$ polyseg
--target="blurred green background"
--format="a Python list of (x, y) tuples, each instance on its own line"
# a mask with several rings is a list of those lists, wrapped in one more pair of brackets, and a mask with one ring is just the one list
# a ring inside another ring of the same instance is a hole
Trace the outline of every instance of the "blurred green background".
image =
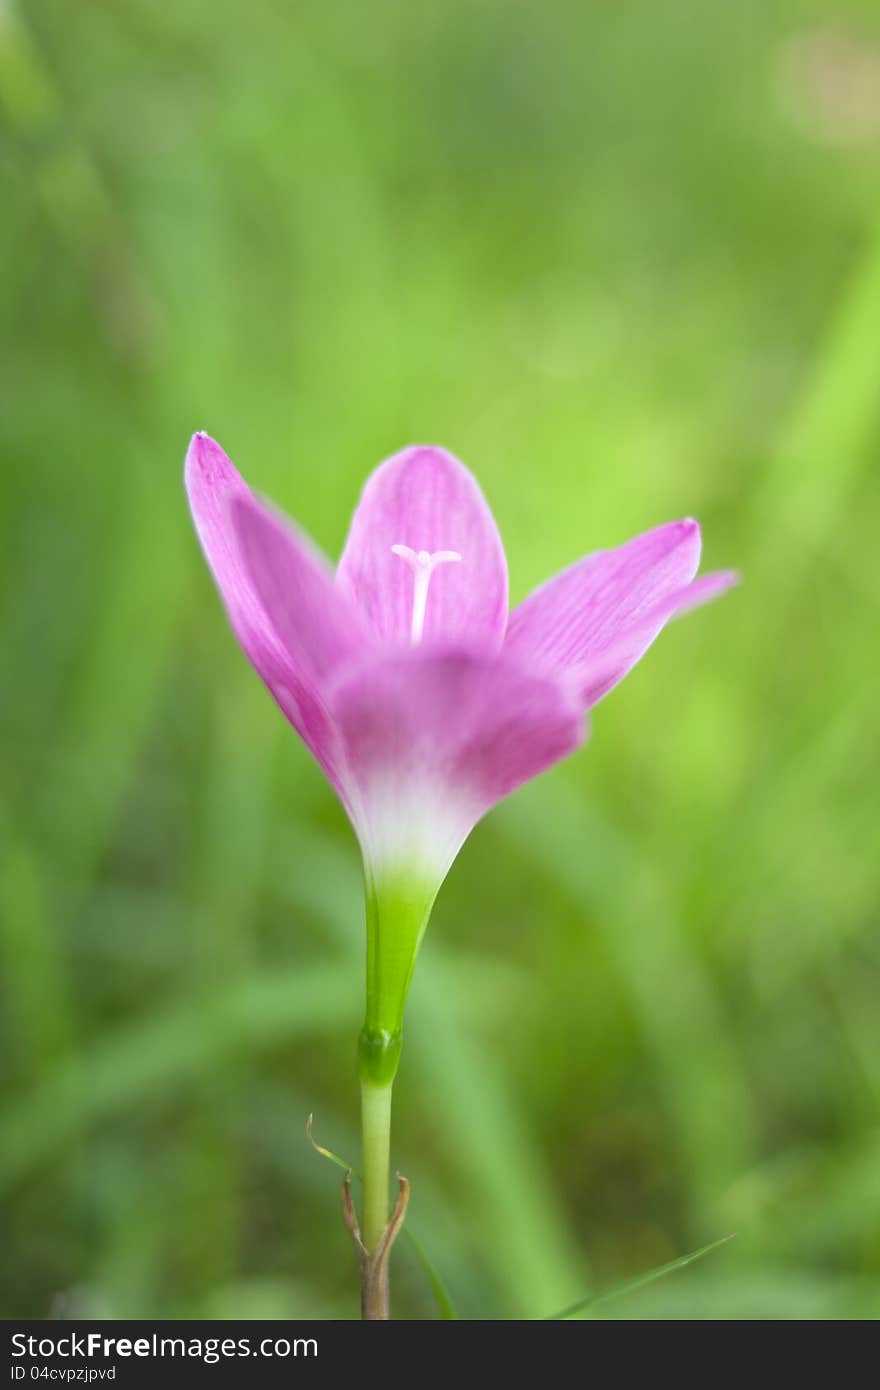
[[(413, 1181), (412, 1221), (465, 1317), (534, 1317), (733, 1230), (739, 1237), (698, 1265), (601, 1310), (603, 1317), (853, 1319), (880, 1313), (880, 945), (878, 941), (877, 534), (880, 523), (880, 23), (874, 3), (566, 3), (320, 4), (9, 0), (0, 7), (2, 458), (2, 983), (0, 1156), (2, 1311), (6, 1316), (356, 1316), (356, 1268), (339, 1215), (339, 1174), (306, 1144), (309, 1111), (319, 1140), (352, 1157), (358, 1148), (354, 1050), (362, 1003), (362, 913), (357, 848), (333, 794), (236, 649), (191, 530), (181, 484), (182, 453), (195, 427), (216, 435), (255, 487), (279, 501), (336, 556), (365, 475), (408, 441), (442, 441), (477, 471), (508, 545), (514, 599), (582, 553), (689, 512), (704, 522), (706, 567), (740, 566), (745, 586), (670, 631), (596, 714), (590, 746), (495, 811), (470, 839), (443, 889), (418, 967), (396, 1100), (394, 1160)], [(434, 1316), (429, 1287), (409, 1248), (398, 1247), (393, 1278), (398, 1316)]]

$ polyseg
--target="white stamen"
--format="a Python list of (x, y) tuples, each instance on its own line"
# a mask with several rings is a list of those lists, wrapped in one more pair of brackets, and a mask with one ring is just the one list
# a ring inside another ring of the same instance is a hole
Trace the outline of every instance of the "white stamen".
[(416, 645), (422, 640), (429, 586), (434, 571), (441, 563), (460, 562), (462, 557), (457, 551), (445, 550), (432, 553), (422, 550), (417, 552), (402, 544), (391, 545), (392, 552), (406, 561), (413, 573), (414, 580), (411, 631), (411, 644)]

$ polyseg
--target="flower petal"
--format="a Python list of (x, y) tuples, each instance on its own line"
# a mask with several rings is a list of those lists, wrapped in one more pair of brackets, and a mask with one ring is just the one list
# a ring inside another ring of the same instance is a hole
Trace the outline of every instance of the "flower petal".
[(439, 884), (468, 832), (494, 803), (577, 747), (584, 737), (583, 717), (575, 697), (556, 681), (530, 674), (510, 661), (467, 653), (415, 652), (387, 654), (345, 675), (329, 699), (346, 752), (346, 789), (367, 863), (374, 872), (398, 865), (425, 870)]
[(740, 581), (736, 571), (722, 571), (703, 576), (655, 605), (632, 624), (622, 629), (618, 639), (602, 654), (571, 670), (585, 707), (590, 708), (606, 695), (632, 668), (668, 621), (718, 597)]
[[(417, 446), (402, 451), (382, 464), (368, 481), (354, 516), (337, 574), (338, 586), (359, 605), (372, 631), (380, 638), (408, 646), (414, 638), (426, 644), (465, 645), (474, 650), (495, 651), (501, 646), (506, 626), (508, 586), (506, 560), (498, 530), (488, 505), (472, 474), (450, 454), (437, 447)], [(419, 551), (438, 560), (430, 575), (423, 623), (414, 620), (416, 574), (413, 566)]]
[(243, 569), (229, 513), (230, 499), (237, 497), (252, 497), (250, 490), (220, 446), (203, 432), (192, 437), (185, 463), (185, 484), (193, 520), (205, 557), (213, 574), (236, 635), (246, 654), (263, 678), (285, 666), (285, 659), (276, 633)]
[(323, 702), (323, 683), (349, 653), (364, 651), (365, 639), (360, 635), (356, 615), (348, 611), (334, 584), (331, 570), (304, 539), (287, 527), (258, 502), (219, 445), (205, 434), (194, 435), (186, 459), (185, 482), (196, 530), (239, 643), (283, 711), (339, 789), (338, 739)]
[(658, 527), (613, 550), (593, 553), (546, 582), (512, 612), (504, 649), (521, 662), (529, 662), (551, 672), (576, 672), (585, 668), (614, 666), (613, 653), (622, 653), (615, 672), (607, 669), (601, 692), (606, 694), (642, 655), (679, 604), (678, 598), (668, 610), (664, 601), (683, 594), (698, 569), (701, 545), (700, 529), (696, 521), (686, 520)]
[(345, 663), (368, 652), (371, 645), (357, 611), (335, 585), (331, 567), (310, 542), (295, 530), (292, 524), (254, 497), (237, 495), (230, 500), (230, 517), (244, 574), (283, 645), (290, 666), (318, 686), (324, 685)]

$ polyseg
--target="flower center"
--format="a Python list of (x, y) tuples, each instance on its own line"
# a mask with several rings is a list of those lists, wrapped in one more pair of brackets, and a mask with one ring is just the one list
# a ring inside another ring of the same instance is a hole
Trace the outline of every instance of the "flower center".
[(423, 634), (428, 594), (432, 576), (438, 566), (444, 563), (461, 561), (462, 557), (459, 553), (451, 550), (443, 550), (431, 553), (425, 550), (415, 551), (406, 545), (395, 544), (390, 547), (394, 554), (405, 560), (413, 573), (413, 602), (411, 628), (411, 645), (420, 644)]

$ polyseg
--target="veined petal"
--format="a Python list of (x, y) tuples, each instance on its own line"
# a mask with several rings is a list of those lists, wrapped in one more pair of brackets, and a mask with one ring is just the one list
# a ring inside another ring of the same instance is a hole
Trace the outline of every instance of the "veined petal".
[(701, 577), (660, 601), (631, 624), (622, 629), (617, 640), (600, 655), (571, 670), (585, 707), (590, 708), (606, 695), (633, 667), (668, 621), (718, 597), (740, 581), (736, 571), (720, 571)]
[[(683, 594), (698, 568), (702, 543), (698, 523), (689, 519), (658, 527), (615, 549), (591, 554), (552, 578), (523, 601), (512, 613), (504, 650), (521, 662), (530, 662), (549, 672), (574, 672), (595, 666), (607, 670), (604, 695), (637, 661), (678, 606), (687, 605), (685, 597), (665, 608), (666, 601)], [(612, 677), (613, 652), (626, 653)]]
[(368, 652), (371, 645), (357, 612), (335, 585), (331, 568), (314, 546), (287, 521), (253, 496), (236, 496), (229, 501), (230, 517), (244, 573), (284, 647), (290, 665), (320, 686), (324, 686), (345, 663)]
[(305, 540), (283, 524), (256, 499), (219, 445), (205, 434), (194, 435), (186, 458), (185, 483), (196, 530), (239, 643), (281, 708), (339, 790), (338, 739), (323, 702), (323, 685), (347, 654), (365, 649), (355, 614), (345, 611), (329, 567)]
[(246, 654), (264, 680), (286, 668), (285, 656), (277, 635), (243, 569), (229, 512), (229, 504), (234, 497), (252, 497), (250, 490), (220, 446), (203, 432), (192, 437), (185, 461), (185, 484), (193, 520), (202, 548), (219, 590), (235, 633)]
[(411, 446), (384, 462), (368, 481), (354, 516), (337, 574), (338, 587), (357, 604), (376, 637), (403, 645), (463, 645), (474, 651), (496, 651), (502, 643), (507, 622), (508, 585), (506, 559), (498, 530), (487, 502), (471, 473), (454, 456), (437, 447)]
[(344, 676), (328, 700), (345, 746), (348, 800), (370, 872), (382, 877), (399, 867), (423, 877), (436, 890), (468, 832), (493, 804), (576, 748), (584, 737), (583, 719), (577, 700), (564, 684), (529, 673), (508, 660), (458, 652), (417, 651), (382, 655)]

